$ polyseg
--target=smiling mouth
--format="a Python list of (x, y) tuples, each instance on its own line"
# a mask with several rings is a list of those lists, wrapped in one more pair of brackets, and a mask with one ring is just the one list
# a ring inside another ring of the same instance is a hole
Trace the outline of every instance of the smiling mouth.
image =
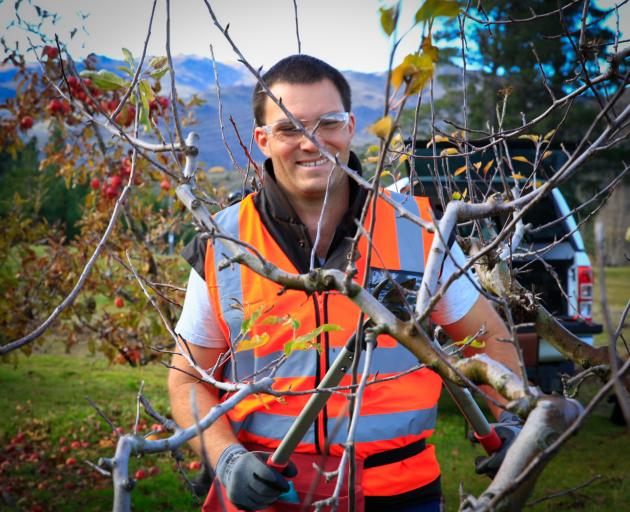
[(297, 162), (299, 166), (306, 167), (316, 167), (322, 165), (323, 165), (328, 162), (328, 158), (323, 158), (318, 160), (312, 161)]

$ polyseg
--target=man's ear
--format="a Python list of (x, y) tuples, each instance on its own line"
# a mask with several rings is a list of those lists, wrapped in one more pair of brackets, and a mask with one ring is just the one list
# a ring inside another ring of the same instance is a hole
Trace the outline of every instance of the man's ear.
[(348, 125), (350, 136), (353, 137), (355, 133), (356, 125), (356, 119), (353, 113), (351, 111), (349, 114), (349, 121)]
[(269, 136), (265, 130), (261, 127), (256, 127), (254, 133), (254, 139), (260, 150), (267, 158), (271, 157), (271, 154), (269, 146)]

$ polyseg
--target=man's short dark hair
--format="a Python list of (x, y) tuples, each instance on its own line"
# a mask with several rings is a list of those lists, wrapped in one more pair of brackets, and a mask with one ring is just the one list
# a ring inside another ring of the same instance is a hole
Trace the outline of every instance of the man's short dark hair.
[[(327, 79), (332, 82), (340, 94), (345, 111), (349, 112), (351, 108), (351, 91), (348, 83), (342, 74), (335, 68), (321, 60), (314, 57), (302, 54), (289, 56), (279, 61), (263, 74), (263, 79), (268, 88), (277, 83), (302, 84), (312, 84)], [(262, 126), (265, 122), (265, 101), (267, 97), (260, 83), (257, 83), (254, 90), (252, 103), (256, 126)]]

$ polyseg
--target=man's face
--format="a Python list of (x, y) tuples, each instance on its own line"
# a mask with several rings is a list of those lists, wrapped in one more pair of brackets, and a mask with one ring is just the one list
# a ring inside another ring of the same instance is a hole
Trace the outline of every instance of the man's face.
[[(267, 97), (265, 105), (265, 125), (275, 125), (276, 129), (272, 131), (257, 126), (254, 137), (264, 155), (271, 158), (274, 168), (276, 181), (291, 200), (297, 201), (304, 200), (323, 199), (326, 189), (327, 183), (333, 164), (321, 155), (317, 147), (304, 136), (283, 137), (277, 128), (284, 126), (290, 129), (290, 124), (283, 111)], [(311, 130), (318, 119), (324, 114), (343, 113), (344, 109), (340, 94), (332, 82), (327, 79), (311, 84), (291, 84), (282, 82), (272, 85), (271, 91), (295, 117), (301, 120)], [(334, 155), (338, 154), (339, 160), (346, 165), (348, 161), (351, 141), (354, 134), (355, 118), (351, 113), (347, 122), (341, 129), (331, 130), (324, 129), (324, 122), (320, 123), (321, 128), (316, 131), (316, 138), (324, 148)], [(343, 170), (336, 168), (331, 181), (331, 188), (346, 179)]]

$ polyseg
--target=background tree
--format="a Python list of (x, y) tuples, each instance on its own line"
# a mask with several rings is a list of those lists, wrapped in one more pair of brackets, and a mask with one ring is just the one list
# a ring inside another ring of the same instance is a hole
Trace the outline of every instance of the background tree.
[[(199, 140), (193, 133), (186, 133), (187, 112), (198, 100), (185, 103), (178, 99), (168, 38), (165, 57), (137, 58), (123, 49), (126, 66), (116, 72), (100, 69), (89, 59), (81, 73), (58, 41), (34, 49), (40, 59), (41, 73), (28, 70), (19, 54), (10, 50), (7, 58), (20, 68), (21, 95), (5, 103), (2, 135), (3, 149), (16, 155), (25, 148), (20, 134), (41, 119), (49, 119), (52, 132), (40, 169), (53, 169), (69, 189), (84, 187), (83, 215), (75, 239), (68, 239), (31, 214), (12, 210), (13, 221), (3, 243), (7, 256), (2, 269), (8, 307), (3, 311), (4, 335), (0, 353), (10, 356), (17, 350), (29, 351), (32, 343), (51, 327), (70, 345), (85, 336), (110, 358), (137, 364), (161, 358), (164, 350), (188, 356), (185, 345), (174, 337), (155, 347), (161, 320), (171, 335), (181, 291), (171, 283), (182, 282), (182, 268), (157, 255), (167, 253), (168, 233), (180, 234), (184, 212), (170, 203), (176, 183), (178, 197), (191, 213), (196, 227), (213, 236), (222, 236), (209, 214), (225, 204), (222, 193), (203, 183), (197, 160)], [(585, 159), (626, 139), (630, 114), (619, 98), (629, 79), (623, 67), (628, 51), (614, 52), (604, 77), (590, 75), (592, 46), (577, 45), (576, 58), (584, 64), (564, 63), (584, 81), (580, 87), (551, 89), (543, 84), (545, 103), (572, 104), (576, 97), (591, 94), (603, 102), (565, 163), (542, 185), (534, 175), (555, 132), (538, 133), (547, 121), (556, 129), (561, 120), (550, 121), (559, 109), (535, 109), (521, 117), (497, 118), (493, 107), (485, 120), (497, 126), (481, 147), (470, 142), (479, 134), (464, 103), (462, 118), (451, 121), (458, 130), (445, 134), (434, 122), (430, 125), (433, 149), (440, 141), (447, 146), (430, 158), (435, 161), (464, 156), (467, 177), (476, 172), (469, 158), (484, 150), (501, 150), (505, 140), (527, 135), (543, 151), (526, 177), (514, 175), (508, 150), (496, 162), (496, 173), (505, 181), (525, 180), (519, 197), (508, 186), (489, 197), (450, 197), (441, 221), (429, 225), (406, 213), (412, 221), (438, 231), (411, 319), (403, 323), (348, 276), (352, 273), (317, 269), (306, 275), (290, 275), (260, 260), (252, 250), (227, 239), (229, 265), (244, 265), (284, 286), (308, 292), (335, 290), (347, 294), (375, 324), (365, 333), (370, 339), (385, 331), (407, 347), (423, 363), (453, 383), (474, 387), (489, 385), (510, 401), (509, 409), (528, 421), (496, 478), (480, 497), (462, 496), (462, 510), (521, 509), (540, 471), (606, 392), (615, 389), (624, 414), (628, 415), (627, 382), (628, 358), (617, 353), (617, 332), (610, 331), (609, 347), (587, 347), (562, 329), (530, 291), (520, 288), (511, 273), (510, 256), (496, 256), (509, 244), (518, 245), (524, 213), (545, 194), (577, 174)], [(515, 329), (508, 304), (520, 304), (526, 319), (568, 356), (602, 379), (601, 390), (585, 410), (568, 396), (546, 396), (488, 357), (438, 354), (432, 344), (433, 332), (422, 323), (442, 292), (436, 285), (444, 243), (458, 223), (473, 223), (477, 240), (469, 240), (470, 266), (475, 265), (484, 287)], [(415, 157), (415, 132), (407, 145), (399, 126), (405, 103), (419, 100), (433, 78), (440, 51), (432, 43), (431, 32), (436, 18), (457, 18), (462, 35), (473, 20), (470, 9), (446, 0), (428, 0), (418, 10), (414, 22), (426, 27), (420, 50), (389, 71), (383, 117), (370, 128), (381, 141), (373, 151), (376, 158), (373, 178), (369, 181), (344, 167), (349, 176), (375, 195), (381, 179)], [(129, 509), (134, 479), (129, 471), (130, 455), (166, 451), (174, 452), (233, 404), (254, 393), (274, 393), (272, 377), (233, 383), (217, 382), (211, 369), (200, 368), (189, 358), (190, 366), (204, 381), (229, 393), (222, 407), (200, 412), (199, 424), (183, 430), (153, 408), (139, 391), (138, 402), (168, 435), (139, 434), (139, 417), (126, 435), (109, 422), (117, 437), (116, 453), (100, 462), (96, 469), (113, 477), (115, 510)], [(517, 8), (507, 14), (479, 6), (480, 16), (492, 11), (496, 17), (479, 34), (498, 27), (504, 39), (495, 51), (506, 51), (508, 27), (531, 22), (519, 20)], [(478, 221), (500, 213), (510, 217), (505, 229), (483, 240)], [(208, 3), (209, 16), (257, 80), (260, 72), (244, 56)], [(396, 6), (381, 9), (382, 26), (396, 46), (398, 11)], [(556, 17), (556, 32), (568, 38), (574, 25), (565, 24), (565, 7), (551, 10), (545, 18)], [(244, 334), (276, 320), (249, 311)], [(313, 332), (299, 335), (286, 351), (309, 349)], [(169, 98), (162, 95), (161, 78), (170, 77)], [(287, 110), (286, 114), (314, 143), (319, 144)], [(264, 342), (264, 336), (252, 337), (242, 350)], [(357, 403), (367, 382), (357, 382)], [(319, 145), (321, 153), (334, 162), (337, 158)], [(582, 16), (579, 31), (586, 34), (586, 19)], [(626, 164), (617, 167), (619, 174), (628, 172)], [(534, 72), (523, 66), (525, 78)]]

